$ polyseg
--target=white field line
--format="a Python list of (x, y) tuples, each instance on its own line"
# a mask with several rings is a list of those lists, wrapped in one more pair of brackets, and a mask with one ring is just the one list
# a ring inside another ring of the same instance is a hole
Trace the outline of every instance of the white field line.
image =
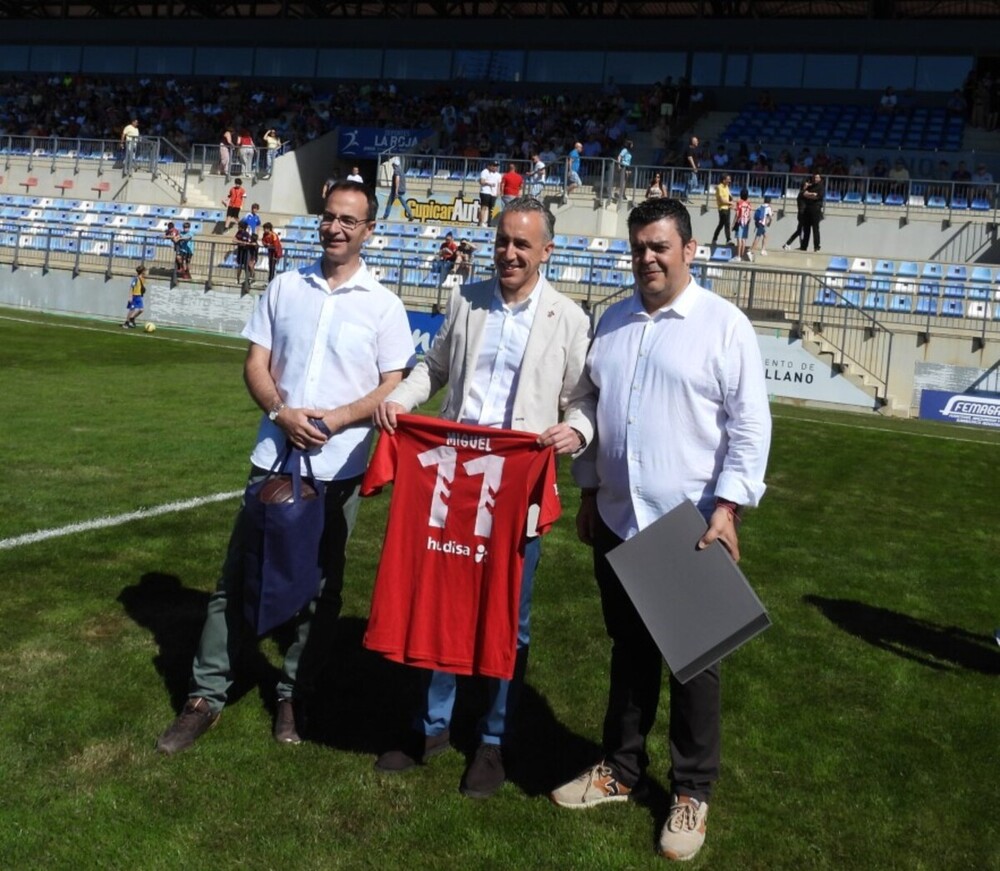
[(47, 530), (39, 530), (35, 532), (0, 540), (0, 550), (7, 550), (50, 539), (98, 529), (104, 529), (135, 521), (188, 510), (207, 504), (235, 499), (243, 494), (244, 490), (239, 490), (168, 503), (114, 516), (107, 516)]
[[(194, 339), (181, 336), (177, 337), (159, 335), (149, 336), (140, 330), (134, 331), (119, 331), (129, 335), (141, 331), (145, 337), (161, 342), (165, 341), (237, 351), (242, 353), (246, 352), (246, 344), (244, 339), (243, 344), (224, 344)], [(80, 324), (49, 322), (5, 315), (0, 315), (0, 320), (54, 328), (114, 334), (116, 332), (107, 327), (95, 326), (88, 326)]]
[(1000, 441), (958, 437), (939, 434), (912, 432), (884, 427), (869, 426), (858, 424), (790, 416), (772, 413), (772, 418), (795, 422), (809, 423), (824, 426), (831, 426), (871, 432), (879, 432), (896, 435), (975, 444), (996, 447), (1000, 446)]

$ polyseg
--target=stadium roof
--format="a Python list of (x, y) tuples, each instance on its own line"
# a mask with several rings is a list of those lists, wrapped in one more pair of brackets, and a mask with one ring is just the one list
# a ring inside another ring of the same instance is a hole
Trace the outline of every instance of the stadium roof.
[(371, 18), (400, 19), (415, 18), (574, 19), (735, 18), (867, 18), (886, 19), (965, 18), (1000, 18), (1000, 3), (995, 0), (669, 0), (665, 2), (623, 2), (619, 0), (600, 0), (517, 2), (505, 0), (442, 0), (438, 2), (364, 2), (341, 2), (155, 3), (62, 3), (0, 2), (0, 19), (17, 20), (60, 19), (196, 19), (288, 19)]

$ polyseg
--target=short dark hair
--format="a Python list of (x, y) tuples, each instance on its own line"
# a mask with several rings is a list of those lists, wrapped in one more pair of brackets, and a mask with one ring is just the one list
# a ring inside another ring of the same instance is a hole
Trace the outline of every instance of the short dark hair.
[[(366, 198), (368, 206), (368, 215), (367, 220), (370, 222), (376, 220), (378, 205), (377, 198), (373, 190), (361, 183), (346, 180), (334, 182), (327, 191), (326, 197), (327, 201), (331, 195), (338, 191), (351, 191), (363, 194)], [(326, 204), (324, 200), (324, 209)]]
[(641, 228), (664, 219), (673, 220), (678, 233), (684, 245), (688, 244), (693, 237), (690, 215), (686, 207), (678, 199), (666, 197), (647, 200), (642, 202), (632, 209), (628, 216), (627, 222), (630, 235), (633, 229)]
[(501, 217), (508, 212), (521, 212), (525, 213), (534, 212), (541, 214), (544, 220), (544, 226), (546, 237), (546, 242), (552, 241), (554, 237), (555, 217), (537, 198), (529, 196), (521, 196), (513, 199), (504, 206)]

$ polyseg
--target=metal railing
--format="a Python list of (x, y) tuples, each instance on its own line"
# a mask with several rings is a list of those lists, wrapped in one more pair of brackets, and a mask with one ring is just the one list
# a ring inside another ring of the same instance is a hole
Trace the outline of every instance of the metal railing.
[(200, 181), (207, 175), (223, 175), (227, 182), (234, 177), (266, 179), (272, 174), (275, 159), (290, 150), (290, 142), (284, 142), (278, 149), (270, 149), (265, 146), (236, 146), (228, 147), (221, 144), (192, 144), (187, 161), (189, 171), (197, 173)]

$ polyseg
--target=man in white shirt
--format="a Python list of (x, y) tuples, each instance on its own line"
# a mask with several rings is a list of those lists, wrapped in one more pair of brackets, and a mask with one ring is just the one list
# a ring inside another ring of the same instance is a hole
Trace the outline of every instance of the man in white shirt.
[[(364, 473), (372, 435), (371, 418), (376, 407), (401, 380), (415, 353), (405, 310), (398, 297), (375, 280), (360, 257), (363, 244), (372, 233), (377, 207), (376, 195), (363, 186), (347, 181), (334, 184), (327, 196), (319, 228), (322, 257), (316, 264), (282, 274), (269, 284), (242, 334), (250, 341), (243, 375), (251, 397), (263, 411), (251, 460), (250, 482), (257, 481), (279, 464), (288, 444), (309, 453), (312, 475), (326, 483), (323, 543), (319, 557), (325, 576), (316, 599), (294, 618), (294, 640), (286, 653), (278, 686), (274, 739), (282, 743), (300, 743), (302, 730), (301, 705), (322, 665), (339, 612), (344, 573), (345, 549), (357, 512), (359, 484)], [(187, 704), (157, 742), (158, 751), (170, 755), (188, 748), (217, 721), (227, 700), (243, 627), (243, 587), (246, 532), (242, 509), (236, 521), (219, 582), (212, 596), (195, 659)]]
[(130, 173), (133, 169), (140, 133), (138, 126), (138, 119), (134, 118), (125, 125), (122, 131), (120, 142), (124, 149), (124, 154), (123, 158), (124, 166), (124, 170), (126, 174)]
[(361, 175), (360, 170), (358, 166), (353, 166), (350, 174), (346, 175), (346, 180), (349, 181), (355, 182), (359, 184), (363, 184), (364, 180)]
[[(559, 418), (582, 372), (589, 336), (589, 320), (577, 304), (551, 287), (539, 270), (554, 250), (554, 218), (536, 198), (518, 197), (507, 204), (498, 221), (494, 254), (496, 277), (488, 281), (456, 287), (449, 301), (446, 317), (427, 355), (376, 411), (376, 424), (391, 432), (396, 424), (396, 415), (416, 407), (447, 386), (440, 417), (465, 423), (539, 433), (539, 443), (553, 446), (559, 454), (578, 452), (592, 436), (591, 420), (580, 413)], [(524, 677), (528, 653), (530, 606), (534, 574), (541, 552), (540, 541), (529, 526), (521, 583), (515, 671), (512, 680), (488, 679), (489, 708), (479, 722), (480, 746), (462, 778), (461, 793), (472, 798), (489, 798), (505, 781), (502, 749)], [(395, 748), (379, 756), (375, 767), (382, 772), (403, 772), (448, 749), (451, 716), (456, 694), (455, 674), (425, 671), (421, 709), (415, 713), (412, 732)]]
[(480, 175), (480, 215), (479, 226), (484, 227), (488, 226), (492, 215), (492, 211), (498, 196), (502, 176), (499, 171), (499, 162), (494, 159), (489, 162), (487, 168), (483, 169)]
[[(739, 506), (755, 506), (762, 495), (771, 428), (764, 370), (754, 329), (742, 311), (691, 280), (690, 269), (696, 250), (688, 211), (675, 199), (646, 200), (631, 212), (628, 220), (636, 294), (610, 307), (597, 327), (579, 389), (571, 399), (569, 410), (595, 417), (597, 434), (591, 446), (574, 464), (574, 476), (583, 491), (576, 525), (581, 539), (594, 547), (595, 568), (607, 630), (612, 640), (609, 701), (604, 724), (604, 759), (550, 794), (553, 801), (563, 807), (585, 808), (638, 796), (648, 761), (645, 740), (653, 724), (659, 697), (662, 656), (606, 559), (606, 553), (687, 499), (696, 504), (708, 522), (707, 532), (691, 546), (704, 547), (719, 539), (737, 561)], [(708, 801), (719, 772), (720, 712), (719, 664), (683, 684), (670, 677), (670, 727), (672, 806), (660, 837), (660, 852), (669, 859), (692, 859), (704, 840)]]

